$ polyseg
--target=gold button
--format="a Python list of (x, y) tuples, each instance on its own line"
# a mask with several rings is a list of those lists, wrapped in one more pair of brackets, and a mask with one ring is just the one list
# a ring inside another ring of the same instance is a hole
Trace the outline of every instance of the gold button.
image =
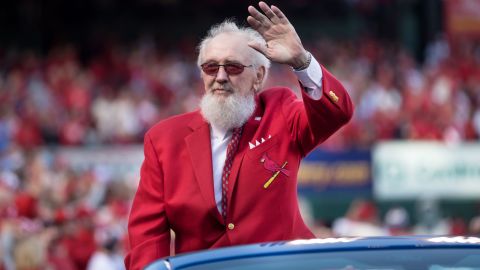
[(233, 230), (235, 226), (233, 223), (229, 223), (228, 225), (228, 229), (231, 230)]

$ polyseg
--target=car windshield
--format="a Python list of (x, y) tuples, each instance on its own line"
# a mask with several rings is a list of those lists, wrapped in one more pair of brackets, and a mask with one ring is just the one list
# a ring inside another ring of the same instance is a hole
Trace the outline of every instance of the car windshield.
[(192, 270), (246, 270), (250, 269), (261, 270), (351, 270), (480, 270), (480, 249), (408, 249), (364, 251), (347, 251), (335, 252), (288, 254), (274, 254), (267, 256), (251, 256), (244, 258), (240, 258), (229, 260), (217, 260), (214, 258), (209, 262), (190, 265), (179, 269)]

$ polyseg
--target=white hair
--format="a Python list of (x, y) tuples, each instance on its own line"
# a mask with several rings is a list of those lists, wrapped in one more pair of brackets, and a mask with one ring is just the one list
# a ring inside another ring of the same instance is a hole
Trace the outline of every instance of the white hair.
[[(209, 41), (221, 34), (230, 33), (243, 35), (246, 39), (246, 42), (254, 42), (262, 44), (266, 43), (265, 39), (256, 31), (249, 27), (238, 26), (233, 19), (225, 19), (222, 23), (214, 25), (208, 30), (207, 34), (198, 45), (198, 52), (197, 65), (200, 66), (203, 62), (203, 53)], [(262, 66), (265, 67), (265, 75), (262, 83), (266, 80), (271, 63), (269, 59), (259, 52), (252, 48), (253, 51), (252, 58), (254, 66), (258, 68)]]

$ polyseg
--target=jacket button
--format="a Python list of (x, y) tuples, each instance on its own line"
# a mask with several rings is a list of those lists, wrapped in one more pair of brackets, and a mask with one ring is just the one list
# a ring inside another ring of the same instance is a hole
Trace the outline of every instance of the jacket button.
[(229, 223), (228, 225), (228, 229), (231, 230), (233, 230), (235, 226), (233, 223)]

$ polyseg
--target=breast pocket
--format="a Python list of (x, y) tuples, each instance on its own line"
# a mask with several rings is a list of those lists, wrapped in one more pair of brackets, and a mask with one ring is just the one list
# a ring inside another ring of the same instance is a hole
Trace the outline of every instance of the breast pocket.
[(269, 139), (255, 147), (255, 148), (247, 150), (247, 152), (246, 156), (251, 159), (258, 159), (266, 152), (273, 147), (277, 145), (278, 145), (278, 137), (274, 135)]
[(287, 162), (287, 158), (286, 151), (283, 147), (281, 137), (273, 136), (268, 140), (254, 148), (247, 151), (246, 156), (242, 165), (243, 172), (248, 175), (249, 189), (262, 191), (262, 200), (275, 201), (276, 199), (271, 197), (288, 192), (293, 184), (293, 189), (295, 189), (295, 181), (289, 181), (290, 167)]

